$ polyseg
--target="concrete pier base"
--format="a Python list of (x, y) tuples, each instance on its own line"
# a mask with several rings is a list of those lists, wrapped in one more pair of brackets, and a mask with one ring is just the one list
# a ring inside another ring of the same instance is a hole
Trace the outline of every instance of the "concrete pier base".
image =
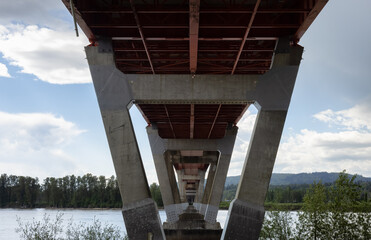
[(211, 205), (207, 205), (205, 217), (205, 220), (210, 223), (212, 223), (216, 222), (216, 220), (219, 208), (218, 206)]
[(156, 203), (152, 199), (148, 198), (134, 203), (124, 205), (122, 212), (126, 227), (129, 239), (137, 240), (142, 239), (146, 240), (150, 236), (154, 236), (150, 239), (157, 240), (163, 240), (164, 233), (161, 227), (161, 222)]
[(262, 224), (263, 224), (265, 211), (263, 206), (259, 206), (236, 199), (231, 202), (228, 215), (225, 224), (225, 228), (221, 239), (225, 240), (248, 239), (258, 239), (260, 232)]
[(178, 239), (187, 240), (219, 240), (222, 233), (222, 230), (219, 222), (211, 223), (204, 220), (204, 216), (198, 212), (195, 207), (191, 205), (179, 216), (179, 220), (175, 223), (169, 223), (165, 222), (163, 226), (166, 237), (167, 240), (180, 240)]
[(164, 229), (166, 237), (166, 240), (216, 240), (220, 240), (220, 237), (222, 233), (222, 229), (218, 230), (206, 229)]

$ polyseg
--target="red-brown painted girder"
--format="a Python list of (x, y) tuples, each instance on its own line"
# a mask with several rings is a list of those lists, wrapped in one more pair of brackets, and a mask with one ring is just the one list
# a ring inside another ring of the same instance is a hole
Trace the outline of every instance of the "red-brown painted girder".
[[(312, 10), (311, 9), (307, 9), (301, 8), (303, 9), (262, 9), (258, 10), (258, 13), (266, 14), (273, 13), (282, 13), (286, 14), (303, 13), (308, 13)], [(206, 13), (231, 14), (236, 13), (249, 14), (253, 13), (253, 10), (225, 9), (207, 9), (203, 10), (200, 10), (200, 13)], [(157, 10), (137, 10), (137, 13), (140, 14), (144, 13), (145, 14), (167, 14), (171, 13), (180, 14), (187, 14), (190, 12), (187, 10), (172, 9), (164, 10), (159, 9)], [(131, 10), (84, 10), (80, 12), (86, 14), (98, 14), (96, 13), (105, 14), (114, 14), (133, 13), (133, 11)], [(61, 1), (65, 1), (67, 0), (63, 0)]]
[[(293, 36), (293, 43), (297, 42), (327, 1), (321, 0), (300, 0), (262, 1), (257, 10), (254, 8), (256, 1), (188, 1), (177, 0), (169, 1), (148, 0), (144, 1), (126, 1), (74, 0), (76, 19), (88, 37), (94, 41), (95, 36), (112, 39), (114, 55), (118, 68), (125, 73), (130, 74), (190, 74), (197, 69), (197, 74), (230, 74), (233, 69), (233, 74), (262, 74), (269, 70), (274, 52), (275, 42), (281, 37)], [(197, 2), (199, 9), (198, 13), (199, 21), (192, 25), (191, 3)], [(255, 13), (255, 17), (245, 40), (243, 36), (247, 29), (247, 25), (252, 18)], [(192, 40), (190, 33), (198, 28), (198, 41)], [(62, 0), (69, 10), (69, 0)], [(193, 48), (192, 42), (197, 44), (197, 48)], [(132, 6), (135, 2), (134, 12)]]
[[(192, 34), (193, 35), (194, 35), (198, 37), (198, 28), (205, 29), (246, 29), (246, 26), (240, 25), (203, 25), (205, 26), (201, 26), (197, 27), (197, 33), (193, 33), (193, 34), (191, 32), (195, 31), (194, 29), (190, 28), (190, 37), (189, 38), (191, 42), (193, 38)], [(290, 29), (296, 29), (300, 27), (302, 25), (290, 24), (271, 25), (265, 24), (261, 24), (263, 25), (259, 25), (251, 26), (251, 29), (283, 29), (287, 28)], [(186, 25), (142, 25), (141, 28), (144, 29), (187, 29), (190, 27)], [(94, 28), (99, 28), (124, 29), (136, 29), (138, 25), (92, 25), (89, 27)], [(191, 18), (190, 21), (192, 21)], [(196, 28), (196, 26), (193, 27)]]
[(176, 136), (173, 125), (170, 118), (168, 110), (165, 104), (164, 106), (166, 113), (169, 124), (174, 137), (175, 139), (176, 137)]
[(214, 127), (220, 111), (222, 105), (220, 103), (219, 105), (216, 113), (211, 127), (210, 128), (210, 132), (209, 130), (208, 136), (207, 138), (209, 139), (211, 135), (212, 131)]
[(199, 20), (200, 0), (189, 0), (189, 51), (190, 67), (190, 71), (193, 75), (196, 72), (197, 68), (197, 58), (198, 50)]
[(137, 26), (139, 33), (141, 37), (142, 42), (148, 58), (148, 60), (152, 70), (152, 73), (155, 74), (155, 71), (152, 63), (150, 54), (147, 48), (146, 42), (144, 36), (139, 20), (138, 16), (135, 9), (135, 4), (134, 6), (133, 0), (130, 0), (130, 2), (133, 13)]
[(245, 110), (248, 104), (139, 104), (137, 106), (146, 117), (146, 121), (150, 124), (153, 123), (157, 125), (160, 137), (165, 138), (185, 138), (190, 139), (193, 131), (193, 139), (221, 138), (224, 137), (227, 125), (235, 124)]
[[(242, 37), (199, 37), (198, 40), (201, 41), (241, 41), (245, 39), (243, 37)], [(143, 39), (146, 41), (188, 41), (191, 39), (188, 37), (181, 38), (179, 37), (147, 37)], [(267, 41), (278, 40), (278, 37), (269, 36), (267, 37), (252, 37), (246, 38), (245, 41), (254, 41), (258, 40)], [(136, 41), (142, 41), (142, 37), (112, 37), (112, 40), (131, 41), (129, 40)]]
[[(79, 10), (78, 10), (75, 5), (74, 13), (76, 21), (87, 37), (89, 39), (90, 43), (94, 44), (96, 40), (94, 35), (90, 28), (83, 18)], [(62, 0), (63, 3), (70, 12), (72, 15), (72, 12), (70, 2), (69, 0)]]
[(195, 120), (194, 111), (194, 104), (191, 104), (191, 108), (190, 123), (190, 139), (193, 139), (194, 137), (194, 118)]
[(296, 32), (294, 36), (294, 42), (297, 43), (309, 27), (313, 22), (318, 15), (325, 6), (327, 4), (328, 0), (318, 0), (315, 4), (315, 5), (311, 10), (310, 12)]
[(251, 17), (249, 23), (247, 27), (242, 41), (241, 44), (240, 48), (233, 66), (231, 73), (233, 75), (236, 69), (238, 63), (247, 38), (251, 29), (253, 23), (259, 6), (261, 1), (262, 0), (257, 0)]

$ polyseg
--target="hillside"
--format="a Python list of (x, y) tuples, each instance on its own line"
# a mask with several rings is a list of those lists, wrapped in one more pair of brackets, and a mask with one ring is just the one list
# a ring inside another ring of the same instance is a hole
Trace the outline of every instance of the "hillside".
[[(313, 172), (315, 173), (300, 173), (296, 174), (278, 173), (273, 173), (272, 176), (271, 180), (270, 185), (279, 185), (300, 184), (312, 184), (315, 180), (315, 182), (322, 181), (322, 183), (331, 183), (335, 181), (338, 177), (339, 173), (317, 172)], [(226, 186), (233, 184), (238, 184), (240, 177), (241, 176), (230, 176), (232, 177), (227, 177), (225, 185)], [(356, 181), (364, 181), (371, 182), (371, 178), (364, 177), (360, 175), (357, 175)]]

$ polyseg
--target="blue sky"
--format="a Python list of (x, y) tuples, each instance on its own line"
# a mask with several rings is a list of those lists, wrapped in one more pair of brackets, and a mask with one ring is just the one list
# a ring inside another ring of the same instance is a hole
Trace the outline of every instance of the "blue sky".
[[(88, 42), (84, 35), (76, 38), (71, 17), (60, 0), (16, 0), (0, 2), (0, 173), (27, 175), (43, 179), (48, 176), (60, 177), (69, 174), (81, 175), (89, 172), (96, 175), (113, 176), (114, 171), (97, 102), (83, 48)], [(347, 0), (331, 0), (299, 42), (305, 49), (278, 154), (274, 171), (290, 173), (322, 171), (341, 171), (345, 169), (349, 172), (371, 177), (371, 49), (369, 45), (371, 41), (370, 14), (371, 4), (370, 0), (354, 0), (351, 5)], [(234, 150), (229, 175), (240, 175), (256, 113), (255, 108), (250, 108), (239, 124), (239, 133)], [(132, 114), (141, 151), (149, 182), (153, 182), (157, 180), (145, 130), (146, 124), (134, 106)]]

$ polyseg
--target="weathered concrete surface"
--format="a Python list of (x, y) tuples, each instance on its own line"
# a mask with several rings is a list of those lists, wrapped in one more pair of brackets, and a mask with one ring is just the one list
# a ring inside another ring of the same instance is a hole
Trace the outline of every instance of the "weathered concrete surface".
[(158, 224), (159, 220), (161, 222), (156, 204), (152, 199), (148, 198), (131, 204), (124, 205), (122, 213), (124, 218), (128, 236), (132, 240), (141, 239), (145, 240), (150, 238), (147, 236), (152, 235), (154, 240), (163, 240), (165, 235), (162, 227)]
[(206, 172), (202, 170), (199, 170), (198, 173), (198, 175), (200, 179), (198, 187), (197, 194), (195, 201), (196, 203), (200, 203), (202, 200), (202, 198), (204, 194), (204, 190), (205, 174)]
[[(263, 75), (235, 75), (231, 76), (223, 75), (199, 75), (194, 78), (189, 75), (126, 75), (115, 68), (110, 44), (99, 44), (103, 50), (99, 51), (97, 47), (87, 47), (86, 51), (93, 80), (107, 135), (123, 201), (125, 214), (129, 216), (133, 212), (143, 213), (141, 209), (147, 209), (150, 231), (156, 234), (155, 239), (164, 238), (161, 225), (154, 213), (155, 204), (142, 204), (150, 196), (148, 185), (128, 110), (131, 103), (177, 103), (181, 104), (214, 103), (255, 103), (259, 110), (258, 116), (237, 193), (236, 199), (231, 206), (228, 219), (221, 239), (246, 239), (245, 235), (252, 239), (257, 239), (264, 214), (263, 204), (268, 186), (289, 104), (302, 54), (303, 48), (299, 46), (290, 46), (287, 39), (280, 39), (277, 46), (271, 70)], [(229, 152), (233, 149), (234, 139), (226, 141), (228, 137), (221, 139), (164, 139), (152, 141), (151, 146), (156, 164), (156, 171), (159, 176), (160, 186), (166, 203), (165, 208), (172, 223), (176, 223), (185, 207), (180, 200), (179, 192), (174, 183), (174, 172), (164, 156), (165, 150), (189, 150), (220, 151), (220, 156), (214, 172), (209, 173), (212, 180), (207, 182), (202, 201), (199, 207), (201, 213), (205, 213), (206, 224), (214, 223), (230, 160)], [(133, 234), (139, 234), (134, 225), (128, 220), (127, 226)], [(183, 232), (173, 232), (178, 238), (185, 239), (181, 234), (188, 235)], [(135, 236), (131, 236), (135, 239), (142, 239)], [(237, 233), (239, 230), (245, 234)]]
[(236, 194), (236, 200), (231, 204), (221, 239), (231, 239), (235, 240), (244, 239), (258, 239), (264, 217), (264, 202), (268, 188), (273, 168), (287, 113), (301, 58), (303, 48), (299, 46), (290, 46), (288, 42), (284, 39), (280, 39), (277, 47), (272, 69), (261, 77), (266, 84), (257, 87), (256, 91), (260, 96), (259, 100), (255, 103), (259, 109), (253, 132)]
[(166, 236), (167, 240), (179, 239), (192, 240), (207, 240), (211, 239), (212, 240), (217, 239), (219, 240), (222, 232), (222, 230), (219, 223), (209, 223), (204, 220), (204, 216), (197, 211), (194, 207), (190, 205), (179, 217), (179, 221), (175, 223), (164, 223), (164, 229)]
[(165, 152), (166, 150), (164, 140), (158, 135), (158, 131), (149, 126), (147, 128), (147, 132), (155, 165), (157, 176), (159, 181), (160, 189), (168, 222), (174, 222), (178, 221), (178, 216), (182, 211), (180, 196), (172, 164), (170, 160), (170, 154)]
[(261, 225), (264, 219), (264, 207), (252, 204), (236, 199), (231, 202), (230, 206), (229, 211), (221, 239), (227, 240), (252, 239), (258, 239), (260, 233)]
[(272, 172), (285, 120), (287, 111), (267, 111), (261, 110), (258, 114), (247, 156), (243, 169), (239, 185), (236, 194), (237, 199), (262, 206), (264, 203)]
[[(127, 82), (123, 81), (123, 73), (115, 68), (112, 52), (108, 51), (100, 52), (98, 47), (86, 47), (86, 53), (99, 105), (116, 173), (118, 183), (123, 203), (123, 215), (125, 220), (126, 228), (131, 239), (144, 239), (144, 235), (152, 232), (154, 239), (165, 239), (164, 234), (156, 205), (151, 198), (147, 180), (131, 120), (128, 108), (132, 98), (130, 89)], [(145, 215), (145, 218), (139, 214)]]
[(220, 156), (218, 162), (214, 179), (211, 189), (210, 194), (205, 213), (205, 220), (210, 223), (216, 222), (217, 212), (218, 214), (219, 205), (221, 200), (225, 182), (227, 175), (235, 141), (237, 134), (238, 130), (237, 126), (227, 130), (225, 137), (222, 139), (218, 139), (218, 146), (217, 150), (220, 152)]
[(185, 184), (183, 180), (184, 174), (184, 169), (180, 169), (182, 170), (177, 170), (178, 182), (178, 186), (180, 197), (181, 202), (183, 203), (187, 202), (185, 188)]
[(221, 235), (222, 233), (222, 229), (217, 230), (209, 229), (164, 229), (165, 234), (166, 236), (166, 240), (220, 240)]
[(206, 209), (207, 208), (210, 197), (210, 195), (212, 187), (214, 180), (217, 167), (218, 160), (215, 162), (211, 163), (209, 167), (209, 171), (207, 179), (203, 197), (201, 203), (199, 207), (200, 208), (199, 212), (204, 215), (205, 215)]

